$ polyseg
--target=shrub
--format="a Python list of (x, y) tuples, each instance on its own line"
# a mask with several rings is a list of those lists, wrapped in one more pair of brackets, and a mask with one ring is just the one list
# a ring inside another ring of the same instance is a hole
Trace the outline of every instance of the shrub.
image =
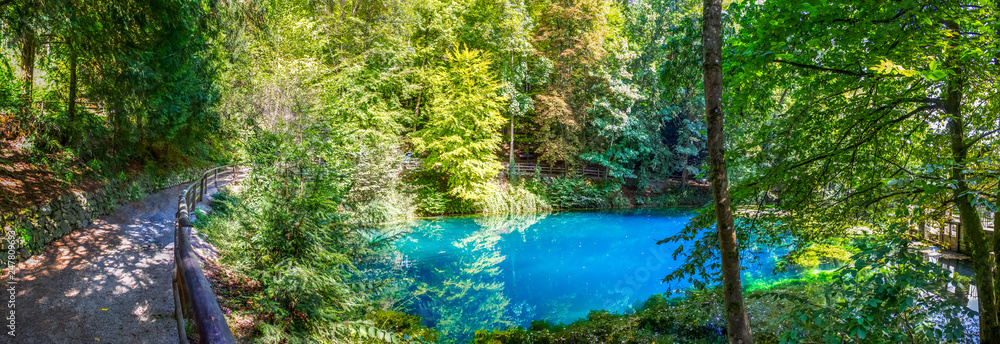
[(487, 190), (483, 193), (483, 197), (476, 203), (477, 208), (484, 213), (515, 213), (539, 211), (552, 209), (548, 203), (541, 197), (531, 191), (520, 185), (512, 184), (498, 185), (494, 183), (489, 183)]
[(379, 309), (365, 315), (365, 319), (371, 322), (378, 327), (394, 333), (402, 335), (406, 338), (410, 338), (425, 342), (437, 342), (439, 335), (437, 331), (422, 325), (420, 317), (397, 311)]
[[(380, 341), (393, 336), (365, 318), (365, 310), (375, 303), (374, 293), (367, 289), (360, 293), (358, 285), (370, 286), (364, 280), (356, 281), (358, 269), (355, 264), (362, 257), (370, 256), (379, 245), (366, 239), (370, 230), (358, 226), (344, 210), (350, 208), (345, 202), (352, 186), (348, 175), (344, 175), (346, 160), (337, 158), (336, 151), (322, 149), (322, 145), (310, 141), (302, 144), (270, 142), (265, 138), (261, 143), (250, 173), (241, 183), (241, 191), (216, 195), (213, 205), (217, 211), (207, 219), (199, 219), (200, 230), (219, 248), (221, 263), (260, 287), (247, 297), (249, 304), (239, 306), (251, 308), (257, 319), (255, 340), (266, 343), (284, 343), (351, 340)], [(388, 211), (371, 202), (362, 213), (376, 220), (385, 218)]]

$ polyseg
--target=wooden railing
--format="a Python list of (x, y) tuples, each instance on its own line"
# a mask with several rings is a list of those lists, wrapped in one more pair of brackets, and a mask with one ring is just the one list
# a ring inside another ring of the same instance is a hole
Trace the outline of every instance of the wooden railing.
[[(508, 164), (504, 162), (502, 170), (497, 172), (504, 174), (512, 173), (518, 175), (534, 175), (536, 171), (543, 175), (554, 175), (577, 174), (587, 177), (598, 178), (607, 178), (607, 173), (606, 169), (593, 167), (577, 168), (569, 168), (543, 165), (527, 162), (529, 163), (515, 163), (512, 171)], [(402, 164), (403, 170), (421, 169), (424, 160), (417, 158), (408, 158)]]
[(606, 170), (592, 167), (578, 168), (570, 168), (540, 165), (532, 163), (515, 163), (513, 169), (509, 169), (509, 164), (504, 164), (504, 173), (513, 173), (519, 175), (534, 175), (536, 172), (545, 175), (555, 175), (576, 174), (587, 177), (600, 178), (605, 178), (607, 175)]
[(175, 316), (177, 321), (179, 341), (182, 344), (188, 343), (185, 327), (186, 319), (191, 319), (197, 330), (200, 343), (237, 343), (218, 304), (216, 297), (200, 266), (200, 260), (191, 247), (189, 237), (192, 224), (190, 216), (197, 203), (204, 198), (210, 179), (217, 189), (220, 174), (224, 175), (229, 174), (233, 180), (238, 172), (238, 165), (229, 165), (211, 169), (205, 172), (196, 180), (189, 185), (179, 197), (178, 208), (175, 218), (175, 242), (174, 249), (175, 272), (172, 285), (175, 303)]
[[(942, 248), (959, 253), (969, 253), (969, 248), (965, 231), (965, 227), (961, 222), (960, 218), (950, 214), (945, 215), (949, 218), (941, 222), (936, 225), (927, 223), (922, 223), (917, 225), (917, 231), (916, 235), (928, 241), (934, 242)], [(994, 222), (995, 214), (990, 212), (986, 208), (976, 209), (979, 212), (981, 224), (985, 231), (987, 242), (993, 242), (992, 236), (996, 234), (996, 225)]]

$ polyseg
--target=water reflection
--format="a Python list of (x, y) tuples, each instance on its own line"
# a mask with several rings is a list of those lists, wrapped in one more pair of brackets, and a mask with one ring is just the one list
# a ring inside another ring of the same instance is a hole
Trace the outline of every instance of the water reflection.
[(976, 287), (974, 283), (974, 272), (970, 261), (966, 259), (949, 258), (938, 255), (936, 247), (930, 252), (925, 252), (925, 261), (939, 265), (944, 269), (950, 272), (953, 279), (956, 275), (966, 277), (970, 279), (969, 285), (963, 285), (949, 282), (941, 287), (940, 293), (954, 298), (958, 304), (963, 305), (974, 311), (978, 311), (978, 299)]
[[(546, 215), (510, 215), (481, 217), (473, 220), (479, 229), (459, 238), (455, 238), (445, 228), (448, 224), (432, 222), (421, 227), (420, 234), (427, 235), (423, 240), (414, 238), (411, 242), (441, 249), (435, 253), (422, 248), (416, 258), (413, 273), (419, 277), (413, 288), (416, 299), (414, 308), (447, 337), (464, 336), (478, 328), (494, 328), (515, 325), (514, 317), (521, 315), (529, 315), (523, 302), (516, 307), (509, 307), (511, 302), (505, 291), (507, 283), (503, 277), (504, 271), (501, 265), (507, 258), (497, 246), (503, 235), (524, 231)], [(435, 242), (450, 242), (453, 248), (438, 247)]]
[[(656, 241), (680, 231), (693, 215), (689, 210), (643, 210), (622, 212), (574, 212), (542, 214), (512, 214), (446, 218), (415, 221), (411, 235), (397, 242), (399, 254), (396, 265), (409, 285), (404, 287), (415, 296), (409, 304), (411, 311), (422, 316), (428, 324), (441, 331), (446, 342), (468, 342), (475, 330), (529, 325), (531, 320), (542, 319), (555, 323), (568, 323), (585, 317), (590, 310), (626, 311), (654, 294), (665, 292), (669, 286), (660, 283), (661, 278), (680, 265), (671, 255), (681, 243), (656, 245)], [(772, 266), (748, 269), (747, 274), (756, 277), (769, 274)], [(671, 288), (685, 288), (685, 285), (672, 285)], [(772, 259), (762, 259), (769, 264)]]
[[(396, 242), (397, 251), (393, 253), (392, 279), (402, 282), (401, 298), (412, 312), (421, 316), (427, 325), (437, 327), (446, 343), (467, 343), (476, 330), (529, 325), (531, 320), (543, 319), (553, 323), (569, 323), (585, 317), (590, 310), (603, 309), (615, 312), (627, 311), (654, 294), (665, 292), (669, 288), (682, 289), (690, 287), (682, 282), (667, 286), (659, 280), (682, 264), (671, 256), (680, 245), (691, 246), (690, 242), (656, 245), (656, 240), (678, 233), (694, 214), (686, 210), (647, 210), (625, 212), (581, 212), (491, 215), (418, 220), (405, 225), (414, 232)], [(756, 280), (774, 280), (773, 268), (786, 249), (765, 244), (752, 245), (745, 253), (744, 283), (749, 284)], [(944, 283), (930, 291), (976, 310), (975, 286)], [(972, 276), (968, 262), (930, 255), (928, 260), (960, 275)]]

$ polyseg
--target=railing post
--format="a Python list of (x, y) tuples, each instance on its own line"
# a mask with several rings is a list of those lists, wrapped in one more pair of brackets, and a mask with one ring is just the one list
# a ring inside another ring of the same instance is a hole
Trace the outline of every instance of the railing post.
[(957, 225), (955, 225), (955, 252), (960, 253), (962, 253), (962, 224), (960, 223)]
[(944, 243), (944, 239), (945, 231), (948, 227), (950, 225), (946, 222), (938, 231), (939, 233), (938, 238), (939, 242), (943, 247)]
[(175, 269), (172, 284), (172, 289), (174, 298), (175, 312), (175, 319), (177, 323), (179, 344), (188, 344), (185, 327), (184, 307), (184, 303), (181, 298), (181, 284), (179, 279), (180, 273), (175, 262)]
[[(179, 343), (187, 344), (187, 336), (185, 324), (189, 322), (195, 325), (202, 343), (236, 343), (208, 282), (198, 264), (198, 259), (192, 251), (185, 226), (190, 226), (190, 212), (204, 196), (208, 185), (208, 170), (198, 179), (187, 186), (178, 200), (178, 210), (175, 216), (175, 234), (174, 257), (175, 273), (173, 281), (173, 290)], [(217, 184), (218, 168), (214, 175)]]

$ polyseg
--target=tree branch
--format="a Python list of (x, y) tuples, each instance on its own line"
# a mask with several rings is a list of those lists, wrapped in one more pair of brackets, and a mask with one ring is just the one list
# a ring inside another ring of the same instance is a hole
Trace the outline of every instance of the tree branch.
[(872, 23), (875, 24), (888, 23), (895, 20), (900, 18), (904, 15), (909, 11), (909, 9), (905, 9), (905, 10), (900, 11), (894, 16), (890, 18), (881, 20), (873, 20)]
[[(907, 13), (911, 9), (906, 9), (898, 12), (895, 16), (885, 19), (878, 19), (869, 21), (873, 24), (882, 24), (889, 23), (896, 20), (900, 18)], [(835, 19), (830, 22), (837, 23), (846, 23), (853, 24), (857, 23), (862, 22), (862, 20), (854, 19)]]
[(866, 208), (887, 198), (901, 195), (914, 194), (918, 194), (924, 192), (922, 189), (914, 189), (912, 190), (895, 192), (878, 197), (874, 200), (870, 200), (864, 207)]
[(831, 156), (841, 151), (852, 150), (859, 147), (877, 137), (877, 133), (888, 125), (897, 123), (911, 117), (917, 113), (935, 109), (940, 109), (941, 107), (937, 105), (928, 105), (917, 108), (902, 116), (878, 126), (870, 136), (843, 148), (836, 148), (832, 151), (814, 157), (793, 165), (787, 169), (789, 170), (797, 168)]
[(968, 142), (965, 146), (966, 148), (974, 146), (975, 144), (989, 136), (997, 133), (1000, 132), (1000, 129), (996, 129), (982, 134)]
[(787, 64), (793, 66), (801, 68), (821, 71), (828, 72), (845, 75), (860, 77), (870, 75), (869, 73), (863, 72), (856, 72), (847, 70), (831, 68), (824, 67), (782, 60), (783, 59), (775, 59), (774, 62), (779, 63)]
[(940, 104), (941, 100), (940, 98), (902, 98), (897, 101), (901, 102), (920, 103), (931, 104)]

